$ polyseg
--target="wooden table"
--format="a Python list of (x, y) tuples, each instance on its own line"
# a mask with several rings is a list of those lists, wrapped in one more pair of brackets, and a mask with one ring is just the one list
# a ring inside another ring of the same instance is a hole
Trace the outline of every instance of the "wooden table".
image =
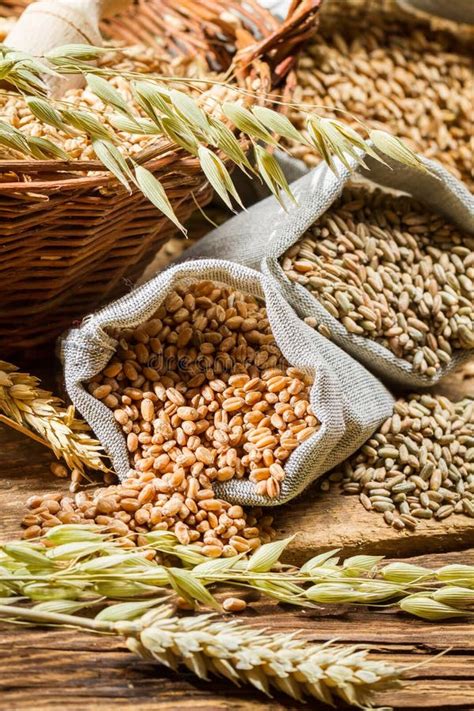
[[(198, 682), (188, 673), (177, 674), (135, 659), (118, 640), (72, 631), (43, 630), (2, 625), (0, 629), (0, 711), (49, 711), (62, 708), (72, 711), (90, 711), (116, 709), (135, 711), (187, 709), (249, 711), (271, 708), (276, 710), (306, 708), (321, 711), (326, 707), (314, 702), (304, 707), (280, 695), (269, 701), (250, 688), (235, 689), (225, 682), (213, 679), (211, 683)], [(403, 690), (379, 695), (377, 703), (391, 705), (400, 710), (472, 711), (474, 704), (474, 627), (467, 621), (448, 621), (441, 624), (427, 623), (394, 611), (380, 612), (336, 606), (310, 611), (296, 611), (260, 602), (251, 606), (242, 618), (274, 630), (292, 631), (299, 627), (308, 639), (320, 641), (336, 638), (341, 642), (368, 644), (376, 648), (375, 656), (402, 665), (424, 664), (406, 673), (408, 681)], [(322, 550), (341, 546), (342, 553), (386, 551), (391, 556), (402, 555), (411, 561), (436, 567), (453, 562), (474, 562), (474, 521), (465, 517), (452, 517), (446, 526), (422, 525), (416, 534), (397, 534), (385, 526), (378, 515), (365, 512), (354, 497), (344, 497), (334, 491), (323, 493), (313, 486), (301, 499), (277, 512), (277, 527), (282, 535), (297, 533), (287, 556), (296, 563)], [(0, 430), (0, 509), (1, 513), (0, 534), (3, 540), (17, 536), (25, 500), (29, 495), (67, 486), (49, 474), (49, 451), (2, 426)], [(471, 365), (450, 379), (442, 390), (450, 396), (474, 395), (474, 371)], [(435, 656), (448, 649), (444, 657)]]

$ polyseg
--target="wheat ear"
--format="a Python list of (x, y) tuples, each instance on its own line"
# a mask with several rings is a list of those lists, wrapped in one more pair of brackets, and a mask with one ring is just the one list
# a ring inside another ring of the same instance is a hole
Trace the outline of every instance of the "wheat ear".
[(2, 422), (19, 430), (48, 446), (58, 458), (62, 458), (70, 469), (76, 468), (83, 472), (85, 468), (104, 471), (108, 470), (103, 458), (105, 455), (99, 442), (93, 437), (87, 424), (76, 417), (73, 407), (66, 407), (62, 401), (50, 392), (41, 388), (39, 379), (29, 374), (20, 372), (15, 365), (0, 360), (0, 413), (3, 413)]
[(160, 605), (137, 620), (129, 620), (125, 614), (115, 619), (92, 619), (74, 615), (56, 613), (10, 605), (0, 605), (0, 616), (15, 620), (72, 627), (97, 632), (117, 634), (123, 636), (129, 649), (144, 659), (152, 659), (172, 669), (184, 666), (200, 678), (206, 680), (211, 676), (222, 676), (237, 685), (250, 684), (260, 691), (270, 696), (273, 688), (299, 701), (309, 697), (332, 705), (335, 696), (352, 705), (362, 708), (370, 707), (375, 693), (400, 686), (401, 670), (386, 663), (370, 659), (366, 649), (354, 646), (310, 643), (292, 633), (271, 634), (259, 629), (209, 614), (186, 617), (175, 617), (172, 606)]

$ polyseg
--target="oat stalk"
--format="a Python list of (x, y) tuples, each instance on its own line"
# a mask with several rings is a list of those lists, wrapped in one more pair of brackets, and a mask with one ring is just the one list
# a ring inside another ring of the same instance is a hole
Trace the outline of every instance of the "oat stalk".
[[(34, 541), (10, 542), (0, 548), (0, 596), (23, 596), (35, 601), (69, 600), (82, 601), (97, 601), (104, 596), (110, 599), (148, 599), (173, 591), (193, 604), (219, 608), (219, 604), (213, 593), (222, 584), (256, 592), (279, 601), (301, 607), (313, 607), (317, 604), (371, 605), (376, 609), (394, 604), (405, 612), (429, 620), (474, 616), (474, 565), (446, 565), (436, 570), (398, 561), (381, 567), (381, 556), (354, 556), (340, 562), (336, 550), (321, 554), (309, 560), (300, 568), (279, 564), (279, 560), (290, 539), (263, 545), (248, 558), (237, 556), (215, 560), (204, 557), (196, 545), (180, 545), (173, 532), (157, 531), (145, 535), (150, 544), (143, 548), (126, 548), (96, 527), (76, 525), (65, 525), (52, 528), (44, 537)], [(164, 563), (158, 563), (153, 557), (157, 550), (164, 556)], [(181, 567), (175, 567), (172, 557), (180, 559)]]
[(360, 647), (310, 643), (292, 633), (271, 634), (263, 630), (206, 614), (182, 618), (174, 616), (173, 607), (163, 605), (146, 613), (138, 620), (130, 620), (125, 613), (115, 619), (90, 619), (85, 617), (11, 605), (0, 605), (0, 616), (9, 621), (20, 621), (44, 625), (59, 625), (100, 633), (113, 634), (124, 637), (129, 649), (145, 660), (153, 660), (174, 670), (184, 666), (201, 679), (207, 680), (212, 676), (222, 677), (237, 685), (249, 684), (270, 697), (272, 690), (280, 691), (299, 701), (309, 697), (331, 705), (336, 697), (359, 708), (371, 707), (375, 692), (400, 687), (403, 670), (370, 658), (366, 649)]
[(29, 374), (20, 372), (15, 365), (0, 360), (0, 414), (1, 422), (18, 430), (49, 447), (58, 459), (62, 458), (70, 469), (78, 469), (82, 472), (87, 468), (104, 471), (108, 470), (103, 459), (104, 455), (99, 442), (93, 438), (89, 428), (86, 423), (75, 416), (74, 407), (66, 407), (62, 401), (50, 392), (41, 388), (39, 379)]
[[(98, 160), (130, 191), (136, 187), (164, 214), (183, 230), (162, 185), (154, 175), (138, 164), (122, 150), (120, 133), (138, 136), (155, 135), (172, 143), (198, 159), (207, 179), (229, 208), (241, 201), (224, 160), (261, 179), (284, 207), (281, 195), (293, 197), (282, 171), (271, 151), (280, 144), (278, 139), (290, 139), (317, 151), (334, 172), (339, 171), (335, 160), (350, 170), (349, 158), (363, 164), (364, 153), (384, 163), (381, 153), (403, 164), (426, 171), (424, 164), (400, 139), (381, 130), (372, 131), (359, 121), (378, 152), (361, 135), (340, 120), (321, 117), (308, 108), (306, 112), (306, 131), (299, 132), (287, 117), (270, 108), (257, 105), (260, 99), (257, 94), (220, 80), (187, 78), (148, 74), (145, 81), (142, 74), (92, 66), (87, 62), (103, 53), (105, 49), (84, 45), (74, 45), (58, 48), (41, 58), (33, 58), (0, 44), (0, 78), (25, 96), (29, 109), (40, 122), (53, 127), (66, 135), (79, 134), (88, 136)], [(106, 108), (113, 111), (112, 122), (114, 129), (106, 127), (93, 111), (76, 110), (69, 103), (49, 98), (42, 76), (45, 72), (60, 74), (80, 73), (84, 76), (89, 90), (95, 94)], [(34, 158), (69, 160), (68, 155), (51, 140), (31, 136), (0, 120), (0, 145), (11, 151)], [(236, 99), (222, 104), (207, 91), (196, 101), (187, 91), (203, 84), (228, 88)], [(128, 80), (141, 114), (134, 113), (119, 92), (106, 79), (119, 75)], [(236, 137), (240, 133), (252, 147), (254, 166), (249, 161)], [(271, 96), (271, 103), (277, 108), (282, 102)], [(185, 92), (171, 88), (180, 83)]]

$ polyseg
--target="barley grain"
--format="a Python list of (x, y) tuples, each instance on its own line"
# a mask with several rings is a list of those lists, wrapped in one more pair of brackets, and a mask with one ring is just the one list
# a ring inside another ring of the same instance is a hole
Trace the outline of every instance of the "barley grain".
[(243, 598), (229, 597), (223, 601), (222, 605), (223, 609), (227, 612), (240, 612), (246, 609), (247, 605), (246, 601)]
[[(474, 465), (469, 459), (469, 449), (466, 445), (474, 435), (474, 414), (473, 399), (468, 399), (455, 403), (442, 396), (416, 394), (396, 402), (394, 415), (386, 421), (369, 441), (370, 445), (365, 445), (347, 461), (337, 473), (341, 480), (342, 491), (347, 494), (358, 494), (364, 508), (382, 513), (386, 523), (401, 531), (405, 526), (413, 531), (420, 520), (434, 519), (440, 521), (454, 514), (463, 514), (474, 518)], [(388, 448), (393, 459), (390, 471), (386, 472), (383, 466)], [(426, 412), (415, 428), (416, 420), (408, 415), (422, 410)], [(440, 446), (439, 441), (446, 438), (450, 440), (449, 450)], [(403, 455), (410, 449), (419, 453), (411, 459)], [(449, 468), (444, 460), (447, 455), (451, 459)], [(380, 477), (384, 472), (384, 487), (380, 483)]]
[[(332, 315), (342, 323), (349, 332), (378, 342), (399, 358), (407, 361), (415, 372), (431, 377), (448, 364), (456, 351), (474, 348), (474, 269), (467, 261), (474, 248), (474, 239), (458, 230), (438, 214), (432, 212), (410, 197), (393, 195), (380, 189), (348, 185), (341, 196), (281, 258), (282, 267), (288, 278), (310, 291)], [(360, 235), (360, 246), (343, 244), (339, 227), (334, 230), (335, 218), (349, 230)], [(312, 254), (312, 262), (307, 262), (302, 256)], [(387, 458), (394, 450), (389, 447), (385, 449)], [(446, 286), (443, 282), (448, 275), (450, 284)], [(388, 247), (392, 256), (387, 260)]]

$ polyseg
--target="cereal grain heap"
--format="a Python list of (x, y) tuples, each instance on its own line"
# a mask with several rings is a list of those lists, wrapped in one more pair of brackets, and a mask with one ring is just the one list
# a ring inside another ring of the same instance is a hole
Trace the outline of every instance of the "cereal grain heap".
[(360, 501), (366, 509), (382, 513), (386, 523), (397, 529), (415, 529), (420, 520), (442, 520), (453, 514), (463, 514), (474, 518), (474, 401), (467, 399), (456, 404), (444, 397), (419, 394), (397, 401), (394, 413), (355, 455), (342, 466), (342, 490), (348, 494), (359, 494)]
[[(380, 125), (405, 141), (411, 148), (439, 161), (474, 189), (474, 176), (472, 166), (472, 113), (474, 33), (465, 27), (443, 24), (438, 20), (415, 19), (412, 15), (407, 17), (393, 0), (333, 0), (322, 7), (320, 27), (299, 62), (298, 83), (292, 98), (293, 102), (325, 106), (324, 115), (350, 121), (350, 113), (374, 127)], [(320, 156), (301, 145), (294, 145), (291, 152), (311, 166), (320, 163)], [(297, 110), (292, 110), (289, 117), (297, 128), (304, 129), (305, 117)], [(334, 107), (347, 110), (349, 114), (332, 111)], [(351, 125), (357, 129), (358, 125), (355, 120)]]
[[(152, 319), (135, 329), (125, 330), (112, 334), (120, 340), (118, 350), (103, 372), (89, 382), (89, 391), (112, 410), (126, 437), (132, 466), (129, 477), (123, 484), (98, 490), (92, 495), (81, 492), (73, 499), (65, 498), (49, 507), (45, 524), (51, 527), (61, 521), (76, 522), (85, 518), (105, 526), (121, 536), (140, 534), (152, 530), (173, 530), (183, 544), (194, 542), (202, 546), (203, 553), (212, 557), (231, 556), (257, 547), (271, 536), (271, 517), (245, 513), (242, 508), (216, 498), (212, 484), (246, 478), (255, 484), (256, 493), (272, 498), (277, 497), (285, 474), (283, 465), (296, 447), (314, 433), (320, 425), (309, 404), (310, 379), (286, 362), (274, 340), (265, 307), (253, 297), (209, 281), (202, 281), (173, 291)], [(45, 522), (34, 509), (24, 524), (32, 527), (26, 534), (32, 537)], [(40, 511), (45, 503), (34, 499), (34, 508)]]
[(332, 206), (282, 258), (282, 267), (288, 277), (313, 293), (331, 315), (340, 320), (348, 332), (376, 340), (395, 354), (411, 363), (415, 371), (432, 378), (441, 367), (450, 363), (454, 350), (474, 348), (474, 239), (460, 232), (442, 217), (429, 211), (411, 197), (393, 195), (379, 189), (371, 190), (364, 186), (349, 186)]

